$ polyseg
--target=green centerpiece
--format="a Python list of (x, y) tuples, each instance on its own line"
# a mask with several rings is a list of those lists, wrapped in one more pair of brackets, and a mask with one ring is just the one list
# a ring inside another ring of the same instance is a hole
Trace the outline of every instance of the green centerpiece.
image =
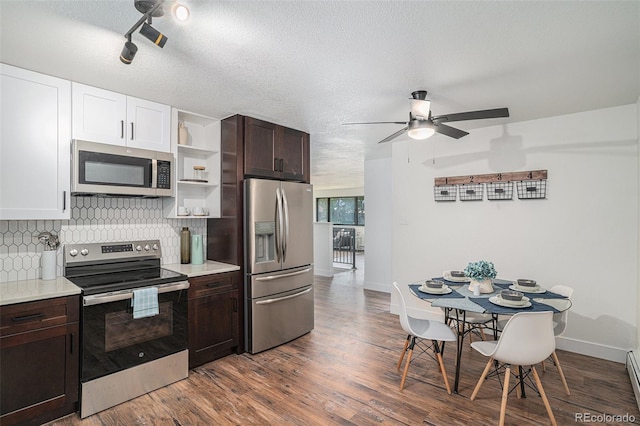
[(476, 262), (470, 262), (464, 270), (465, 275), (471, 279), (469, 290), (474, 291), (476, 287), (479, 287), (479, 293), (489, 293), (493, 292), (493, 288), (491, 280), (497, 276), (497, 271), (496, 271), (493, 263), (483, 260)]

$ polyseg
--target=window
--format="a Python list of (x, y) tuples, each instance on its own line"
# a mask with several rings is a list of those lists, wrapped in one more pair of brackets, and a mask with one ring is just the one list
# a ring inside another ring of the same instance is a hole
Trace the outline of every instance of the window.
[(338, 225), (354, 225), (365, 226), (365, 206), (364, 197), (360, 196), (358, 197), (340, 197), (316, 198), (316, 220), (319, 222), (332, 222)]

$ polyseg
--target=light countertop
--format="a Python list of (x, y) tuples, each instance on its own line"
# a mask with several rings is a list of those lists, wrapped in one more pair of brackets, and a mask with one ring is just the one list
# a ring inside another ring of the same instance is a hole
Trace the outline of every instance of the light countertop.
[(163, 268), (187, 275), (189, 277), (193, 277), (214, 274), (235, 271), (240, 270), (240, 266), (214, 261), (208, 260), (204, 263), (199, 265), (189, 264), (170, 264), (162, 265)]
[(80, 294), (81, 289), (63, 277), (58, 277), (55, 279), (46, 281), (38, 279), (25, 280), (0, 283), (0, 306), (46, 299)]

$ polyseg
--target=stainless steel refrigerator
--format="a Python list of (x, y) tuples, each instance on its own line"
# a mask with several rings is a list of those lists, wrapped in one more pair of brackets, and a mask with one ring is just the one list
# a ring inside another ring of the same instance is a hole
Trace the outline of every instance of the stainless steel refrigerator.
[(312, 208), (313, 204), (312, 185), (303, 183), (258, 179), (245, 179), (244, 184), (245, 203), (244, 218), (245, 251), (246, 337), (245, 346), (250, 353), (257, 353), (292, 340), (311, 331), (314, 327), (313, 250)]

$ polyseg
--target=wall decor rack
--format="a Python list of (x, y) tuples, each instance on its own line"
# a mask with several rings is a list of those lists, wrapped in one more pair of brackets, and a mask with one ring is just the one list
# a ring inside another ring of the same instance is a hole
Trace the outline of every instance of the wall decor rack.
[(546, 197), (546, 183), (548, 174), (547, 170), (534, 170), (532, 171), (522, 171), (446, 177), (435, 177), (434, 182), (434, 195), (435, 201), (456, 201), (456, 192), (459, 192), (460, 201), (483, 200), (483, 190), (486, 183), (487, 200), (511, 200), (513, 196), (513, 187), (515, 182), (519, 199), (541, 199)]

